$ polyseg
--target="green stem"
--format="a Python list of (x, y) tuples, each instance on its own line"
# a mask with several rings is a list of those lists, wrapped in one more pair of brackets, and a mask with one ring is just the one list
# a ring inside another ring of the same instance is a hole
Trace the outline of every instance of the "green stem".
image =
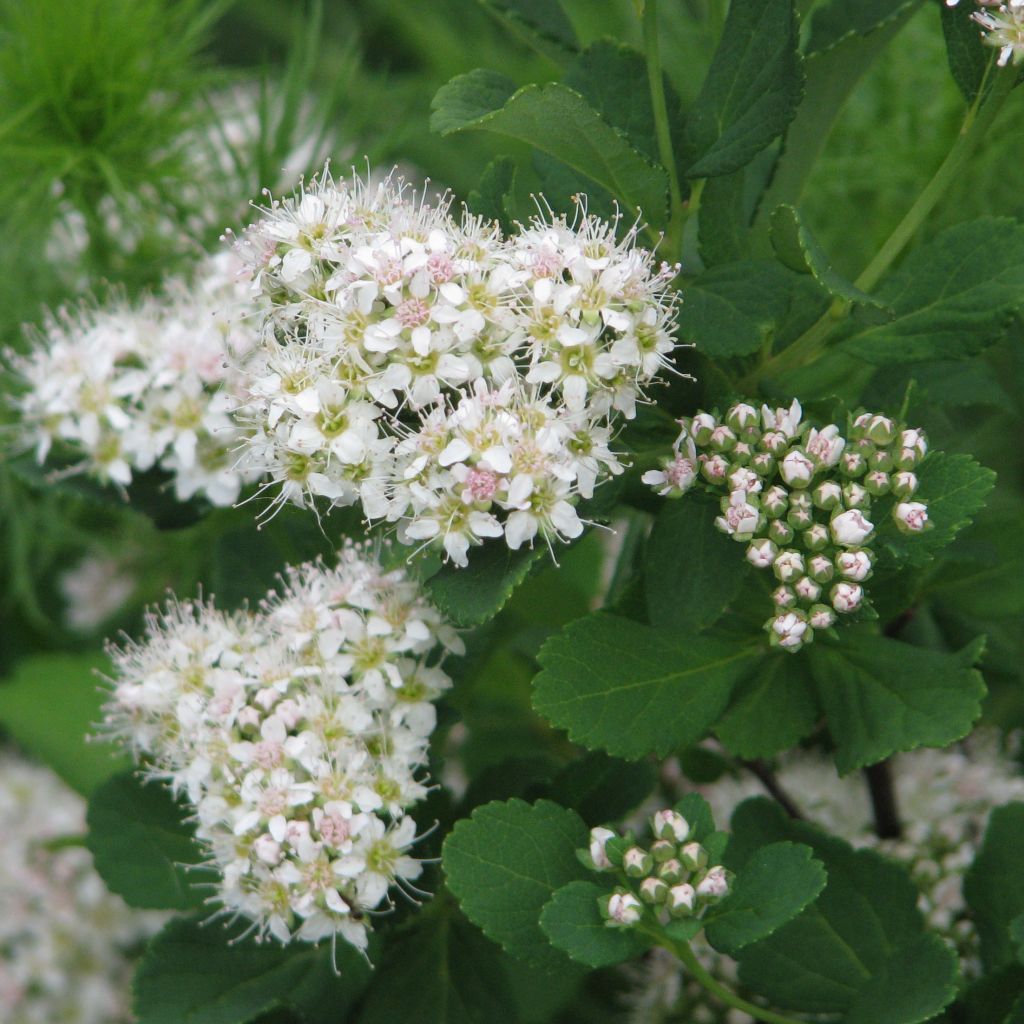
[(657, 0), (646, 0), (643, 12), (643, 34), (649, 85), (660, 159), (668, 175), (670, 195), (670, 218), (667, 234), (670, 258), (677, 258), (679, 253), (684, 212), (680, 182), (672, 142), (665, 93), (658, 38)]
[[(1001, 109), (1016, 81), (1015, 74), (999, 74), (991, 89), (986, 92), (984, 82), (974, 103), (967, 113), (957, 138), (943, 162), (892, 233), (854, 283), (862, 291), (871, 292), (917, 232), (978, 146)], [(743, 381), (745, 389), (751, 392), (763, 379), (814, 362), (835, 326), (849, 315), (850, 305), (837, 302), (799, 338), (775, 357), (767, 360)]]
[(680, 960), (695, 979), (706, 989), (727, 1005), (748, 1014), (755, 1019), (770, 1024), (803, 1024), (805, 1023), (748, 1002), (723, 985), (703, 967), (688, 944), (681, 943), (677, 944), (673, 943), (670, 949)]

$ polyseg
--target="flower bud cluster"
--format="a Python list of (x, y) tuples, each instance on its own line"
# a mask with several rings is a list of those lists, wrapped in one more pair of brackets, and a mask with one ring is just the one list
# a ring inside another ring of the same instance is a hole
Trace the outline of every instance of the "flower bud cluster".
[(451, 685), (438, 660), (443, 651), (462, 652), (461, 641), (403, 570), (386, 570), (368, 549), (350, 544), (343, 548), (336, 569), (314, 564), (288, 570), (280, 592), (270, 594), (255, 612), (224, 614), (208, 604), (184, 602), (150, 618), (144, 641), (112, 649), (114, 691), (106, 708), (106, 726), (194, 805), (198, 835), (221, 879), (215, 897), (227, 912), (251, 919), (260, 936), (313, 941), (338, 935), (361, 950), (366, 947), (370, 913), (386, 904), (391, 885), (410, 886), (422, 867), (409, 853), (417, 829), (407, 810), (428, 792), (421, 775), (437, 714), (431, 701)]
[(655, 812), (651, 820), (653, 839), (646, 845), (639, 843), (631, 831), (621, 837), (609, 828), (592, 828), (588, 851), (580, 851), (581, 860), (596, 871), (617, 873), (622, 883), (609, 895), (600, 899), (599, 910), (608, 927), (631, 927), (650, 915), (663, 924), (674, 918), (701, 916), (707, 907), (719, 902), (729, 893), (732, 874), (720, 865), (711, 863), (707, 849), (694, 839), (694, 830), (681, 814), (672, 809)]
[(198, 493), (217, 506), (234, 503), (244, 482), (255, 478), (253, 470), (239, 470), (235, 450), (243, 434), (230, 415), (240, 378), (237, 370), (226, 365), (226, 357), (241, 361), (256, 342), (256, 308), (247, 284), (240, 283), (238, 259), (226, 253), (205, 259), (190, 282), (172, 279), (159, 294), (135, 304), (123, 302), (102, 308), (85, 307), (53, 314), (35, 335), (29, 352), (9, 359), (26, 386), (14, 399), (22, 436), (42, 464), (56, 444), (65, 449), (74, 469), (125, 488), (136, 474), (159, 466), (173, 475), (176, 498), (184, 502)]
[[(1002, 67), (1012, 62), (1015, 66), (1024, 60), (1024, 0), (973, 0), (980, 9), (972, 13), (971, 18), (981, 27), (983, 40), (986, 44), (999, 49), (998, 65)], [(958, 6), (960, 0), (946, 0), (946, 6), (951, 7)]]
[(107, 889), (93, 868), (89, 852), (81, 846), (48, 846), (54, 841), (85, 832), (85, 802), (48, 770), (6, 753), (0, 757), (0, 813), (4, 821), (0, 842), (0, 1017), (7, 1024), (47, 1024), (66, 1021), (78, 1024), (120, 1024), (129, 1020), (129, 986), (132, 970), (131, 952), (160, 927), (165, 915), (133, 911)]
[(676, 271), (637, 246), (635, 226), (617, 241), (615, 227), (580, 210), (576, 218), (538, 217), (506, 239), (496, 224), (450, 212), (451, 199), (442, 195), (435, 206), (393, 176), (380, 184), (333, 180), (326, 172), (290, 199), (272, 202), (238, 245), (269, 305), (258, 363), (251, 368), (249, 399), (241, 414), (252, 427), (246, 462), (269, 480), (277, 502), (359, 504), (368, 518), (395, 522), (401, 543), (435, 543), (456, 564), (465, 565), (468, 547), (499, 536), (511, 547), (578, 536), (583, 529), (574, 506), (622, 466), (609, 446), (616, 417), (631, 418), (646, 386), (664, 369), (674, 345), (675, 294), (667, 287)]
[(924, 432), (899, 425), (885, 417), (864, 412), (851, 419), (845, 438), (835, 423), (818, 430), (803, 422), (800, 404), (795, 399), (788, 409), (755, 408), (742, 402), (729, 409), (724, 418), (706, 411), (680, 421), (683, 429), (662, 469), (644, 473), (643, 480), (664, 496), (679, 497), (699, 482), (709, 491), (722, 494), (718, 529), (747, 546), (746, 557), (752, 566), (773, 572), (778, 584), (771, 596), (776, 610), (765, 626), (772, 645), (793, 653), (812, 641), (816, 630), (831, 628), (839, 615), (853, 614), (866, 604), (865, 584), (876, 560), (871, 548), (876, 526), (869, 517), (874, 499), (890, 494), (894, 500), (892, 518), (902, 533), (915, 534), (929, 527), (926, 505), (914, 499), (919, 483), (914, 471), (928, 452)]

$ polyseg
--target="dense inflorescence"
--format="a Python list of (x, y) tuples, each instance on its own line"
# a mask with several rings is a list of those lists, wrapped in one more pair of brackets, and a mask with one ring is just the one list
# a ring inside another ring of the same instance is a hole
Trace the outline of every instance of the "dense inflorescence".
[(277, 502), (360, 505), (367, 518), (395, 523), (402, 543), (436, 543), (455, 564), (465, 565), (469, 547), (502, 536), (509, 547), (574, 538), (582, 531), (576, 503), (591, 496), (597, 483), (623, 468), (610, 446), (616, 417), (632, 418), (646, 388), (668, 364), (676, 301), (668, 286), (675, 272), (636, 244), (636, 226), (617, 241), (615, 227), (580, 210), (575, 220), (541, 216), (506, 239), (495, 224), (466, 214), (457, 219), (444, 195), (433, 205), (394, 176), (378, 183), (334, 181), (326, 172), (293, 198), (271, 203), (239, 244), (269, 309), (259, 361), (251, 370), (250, 400), (240, 414), (252, 427), (246, 462), (269, 480)]
[(0, 847), (0, 1015), (7, 1024), (112, 1024), (128, 1020), (129, 982), (132, 966), (130, 955), (158, 927), (163, 915), (131, 911), (120, 898), (109, 893), (93, 868), (89, 852), (80, 845), (51, 846), (47, 844), (84, 832), (85, 804), (50, 771), (6, 753), (0, 759), (0, 810), (4, 823)]
[(237, 367), (255, 343), (255, 308), (247, 284), (240, 281), (238, 261), (226, 252), (200, 262), (191, 280), (171, 279), (160, 293), (133, 304), (126, 301), (103, 308), (86, 306), (52, 315), (37, 333), (28, 354), (10, 358), (24, 385), (15, 399), (23, 442), (33, 447), (41, 464), (56, 445), (70, 461), (69, 472), (83, 472), (125, 488), (134, 476), (158, 466), (173, 476), (175, 495), (181, 502), (199, 494), (215, 505), (231, 505), (252, 473), (238, 467), (235, 450), (243, 434), (230, 415), (240, 378)]
[[(1011, 63), (1015, 65), (1024, 60), (1024, 0), (973, 0), (979, 9), (972, 13), (971, 17), (981, 27), (983, 39), (986, 44), (999, 50), (998, 64), (1003, 67)], [(946, 6), (957, 7), (961, 0), (946, 0)]]
[(642, 479), (663, 496), (678, 498), (698, 484), (711, 493), (721, 496), (721, 515), (714, 521), (718, 529), (747, 547), (746, 556), (752, 567), (771, 570), (779, 583), (771, 596), (777, 612), (765, 623), (772, 645), (793, 653), (812, 640), (816, 630), (832, 628), (838, 616), (855, 613), (867, 604), (864, 583), (870, 578), (876, 558), (870, 546), (877, 530), (869, 517), (874, 499), (891, 496), (893, 522), (903, 533), (916, 534), (930, 527), (926, 504), (914, 499), (919, 486), (915, 470), (928, 452), (924, 433), (867, 411), (852, 417), (845, 438), (834, 423), (818, 430), (803, 422), (801, 406), (795, 399), (789, 408), (772, 409), (739, 403), (722, 417), (705, 411), (679, 421), (683, 429), (661, 469), (646, 472)]
[(149, 771), (186, 795), (195, 809), (197, 833), (221, 879), (215, 898), (227, 912), (251, 919), (259, 935), (315, 941), (338, 935), (361, 950), (366, 946), (371, 914), (388, 903), (392, 885), (411, 887), (422, 867), (410, 854), (417, 828), (406, 812), (428, 792), (421, 775), (437, 714), (431, 702), (451, 684), (439, 661), (445, 651), (462, 652), (461, 641), (402, 569), (386, 570), (367, 548), (345, 545), (334, 569), (316, 563), (288, 571), (280, 592), (269, 595), (256, 612), (222, 613), (206, 603), (181, 602), (150, 618), (144, 641), (113, 649), (113, 695), (107, 707), (107, 726), (144, 759)]

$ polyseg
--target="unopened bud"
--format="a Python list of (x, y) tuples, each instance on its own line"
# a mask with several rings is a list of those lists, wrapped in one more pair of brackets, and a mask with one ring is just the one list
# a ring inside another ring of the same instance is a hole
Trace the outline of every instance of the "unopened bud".
[(806, 444), (807, 455), (821, 467), (832, 467), (838, 462), (844, 450), (846, 442), (839, 434), (839, 427), (833, 424), (820, 430), (812, 429), (809, 433)]
[(794, 605), (797, 599), (795, 592), (791, 587), (785, 585), (781, 585), (773, 591), (771, 596), (773, 602), (778, 609), (786, 609)]
[(874, 526), (863, 514), (859, 509), (851, 509), (833, 517), (830, 528), (834, 542), (839, 545), (846, 547), (858, 546), (864, 543), (874, 530)]
[(623, 854), (623, 869), (628, 876), (638, 878), (646, 876), (653, 867), (653, 859), (648, 852), (639, 847), (632, 847)]
[(728, 479), (729, 486), (732, 491), (741, 490), (749, 494), (758, 493), (762, 488), (762, 479), (750, 469), (743, 467), (738, 467), (729, 474)]
[(690, 831), (690, 824), (679, 812), (670, 809), (656, 811), (652, 819), (652, 828), (654, 835), (660, 839), (672, 841), (679, 843), (686, 840)]
[(790, 652), (794, 652), (802, 647), (804, 642), (811, 639), (811, 635), (808, 631), (808, 623), (806, 619), (801, 613), (793, 611), (778, 615), (768, 623), (770, 646), (779, 647)]
[(802, 534), (803, 542), (806, 548), (813, 552), (822, 550), (829, 542), (829, 531), (827, 527), (820, 523), (815, 523), (806, 529)]
[(718, 902), (728, 894), (729, 888), (729, 881), (724, 867), (718, 866), (711, 868), (696, 887), (697, 895), (705, 902), (710, 904)]
[(897, 499), (904, 500), (913, 496), (917, 491), (919, 484), (918, 477), (913, 472), (904, 470), (894, 474), (892, 478), (892, 492)]
[(754, 454), (750, 444), (746, 441), (740, 440), (735, 445), (730, 454), (730, 458), (734, 465), (747, 466)]
[(787, 485), (796, 488), (804, 488), (808, 486), (815, 472), (815, 465), (807, 455), (798, 449), (793, 449), (784, 456), (779, 468), (780, 474)]
[(804, 576), (797, 581), (794, 585), (795, 592), (800, 600), (804, 602), (811, 602), (816, 601), (820, 596), (822, 587), (809, 576)]
[(697, 871), (702, 869), (708, 864), (708, 856), (706, 851), (698, 842), (692, 842), (684, 845), (680, 851), (680, 860), (684, 867), (691, 871)]
[(709, 482), (713, 484), (723, 483), (726, 479), (730, 470), (730, 464), (723, 456), (717, 454), (709, 457), (701, 455), (699, 460), (701, 464), (700, 469), (701, 475)]
[(852, 613), (859, 608), (863, 600), (863, 588), (858, 584), (846, 582), (841, 582), (834, 585), (830, 594), (834, 610), (844, 614)]
[(891, 472), (894, 467), (894, 460), (890, 451), (886, 449), (879, 449), (869, 459), (869, 469), (887, 473)]
[(867, 468), (867, 462), (863, 454), (857, 451), (847, 451), (842, 456), (839, 463), (840, 471), (843, 475), (849, 478), (856, 478), (864, 474)]
[(927, 506), (920, 502), (901, 502), (893, 510), (893, 518), (897, 526), (902, 532), (910, 534), (921, 532), (930, 526), (927, 510)]
[(891, 485), (890, 477), (888, 473), (880, 470), (870, 470), (864, 478), (864, 488), (871, 497), (877, 497), (888, 493)]
[(928, 450), (927, 440), (924, 431), (917, 429), (906, 429), (900, 434), (899, 447), (901, 451), (901, 457), (907, 451), (912, 452), (915, 462), (918, 462), (924, 458)]
[(668, 884), (673, 885), (681, 881), (686, 875), (685, 870), (678, 859), (674, 858), (660, 865), (657, 872), (657, 876)]
[(834, 574), (834, 567), (832, 561), (827, 556), (821, 555), (815, 555), (808, 560), (808, 572), (812, 579), (819, 583), (826, 583), (830, 581)]
[(768, 430), (762, 437), (760, 443), (762, 448), (767, 452), (777, 457), (789, 446), (789, 439), (787, 435), (779, 431), (773, 430)]
[(590, 835), (589, 853), (591, 861), (597, 870), (602, 871), (611, 869), (612, 865), (607, 855), (606, 846), (608, 840), (614, 838), (615, 834), (612, 830), (602, 827), (596, 827), (591, 830)]
[(760, 538), (751, 542), (746, 551), (746, 557), (749, 563), (756, 568), (765, 569), (772, 565), (778, 552), (777, 546), (770, 538)]
[(783, 583), (788, 583), (802, 575), (804, 571), (804, 560), (800, 553), (790, 549), (782, 551), (773, 562), (773, 570), (776, 577)]
[(870, 554), (863, 550), (841, 552), (836, 557), (836, 567), (839, 573), (844, 579), (856, 582), (863, 582), (871, 574), (872, 562)]
[(669, 889), (666, 903), (671, 917), (683, 917), (692, 915), (696, 900), (696, 893), (692, 885), (685, 883), (676, 885)]
[(887, 446), (895, 439), (896, 427), (892, 420), (880, 415), (871, 417), (865, 431), (866, 437), (877, 445)]
[(755, 408), (745, 403), (738, 403), (730, 408), (726, 414), (726, 423), (734, 430), (738, 432), (746, 428), (760, 426), (760, 416)]
[(658, 878), (652, 877), (646, 877), (640, 885), (640, 896), (642, 901), (651, 905), (659, 904), (665, 902), (669, 890), (665, 882)]
[(671, 859), (676, 856), (677, 849), (676, 844), (668, 840), (661, 839), (654, 842), (650, 849), (651, 856), (655, 862), (659, 864)]
[(752, 456), (749, 465), (760, 476), (767, 477), (774, 472), (776, 465), (776, 460), (772, 454), (765, 452), (758, 452)]
[(708, 444), (712, 432), (718, 424), (716, 419), (708, 413), (698, 413), (689, 423), (688, 429), (691, 436), (697, 445), (703, 447)]
[(787, 544), (793, 540), (794, 534), (793, 527), (786, 522), (780, 519), (776, 519), (771, 522), (768, 529), (770, 539), (778, 545), (783, 545)]
[(771, 487), (762, 494), (762, 506), (767, 515), (771, 518), (777, 518), (783, 514), (787, 509), (789, 504), (788, 495), (785, 489), (777, 485)]
[(836, 620), (835, 612), (827, 606), (822, 604), (817, 604), (810, 609), (809, 616), (809, 622), (813, 629), (817, 630), (830, 628)]
[(867, 489), (859, 483), (852, 481), (846, 484), (843, 488), (843, 503), (847, 509), (864, 509), (870, 506), (871, 496)]
[(813, 489), (812, 496), (814, 505), (820, 509), (829, 510), (833, 509), (840, 503), (842, 496), (842, 488), (836, 481), (826, 480)]
[(724, 453), (731, 451), (735, 447), (737, 439), (735, 434), (727, 425), (721, 424), (713, 429), (709, 436), (707, 444), (714, 451)]
[(604, 906), (602, 916), (606, 917), (606, 925), (614, 927), (627, 927), (637, 923), (641, 919), (642, 906), (637, 897), (625, 890), (617, 890), (603, 902)]

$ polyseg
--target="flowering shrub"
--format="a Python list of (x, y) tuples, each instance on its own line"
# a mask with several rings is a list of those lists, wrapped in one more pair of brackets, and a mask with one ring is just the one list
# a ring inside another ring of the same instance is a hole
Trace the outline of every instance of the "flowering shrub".
[[(1024, 767), (1022, 484), (1024, 233), (1014, 201), (1023, 187), (1024, 4), (1013, 0), (546, 0), (437, 0), (430, 4), (299, 5), (290, 16), (190, 0), (0, 0), (0, 177), (3, 393), (0, 397), (0, 806), (5, 812), (0, 914), (0, 1018), (190, 1024), (682, 1024), (1018, 1024), (1024, 1017)], [(254, 53), (270, 54), (262, 77), (243, 68)]]

